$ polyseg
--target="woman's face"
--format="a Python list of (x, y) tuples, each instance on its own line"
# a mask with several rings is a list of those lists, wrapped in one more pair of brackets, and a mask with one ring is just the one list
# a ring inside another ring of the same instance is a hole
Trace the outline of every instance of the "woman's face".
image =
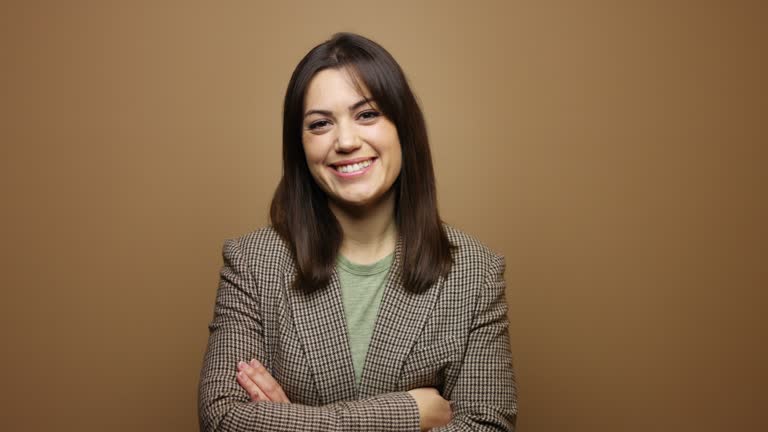
[(358, 93), (347, 72), (342, 69), (326, 69), (317, 73), (310, 82), (306, 93), (302, 131), (302, 141), (309, 169), (315, 180), (335, 204), (346, 207), (367, 207), (378, 203), (391, 188), (401, 170), (401, 149), (397, 130), (394, 124), (377, 109), (376, 101), (365, 102), (365, 98), (370, 96), (367, 89), (363, 87), (364, 94)]

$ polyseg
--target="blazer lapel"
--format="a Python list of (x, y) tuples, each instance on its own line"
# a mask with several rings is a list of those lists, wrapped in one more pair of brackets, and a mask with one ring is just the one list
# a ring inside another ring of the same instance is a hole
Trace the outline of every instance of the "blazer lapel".
[(300, 292), (290, 287), (296, 273), (287, 271), (285, 283), (297, 333), (302, 341), (309, 365), (315, 377), (315, 383), (321, 404), (327, 404), (356, 398), (355, 375), (348, 341), (348, 337), (338, 277), (335, 271), (328, 286), (311, 294)]
[(373, 333), (365, 361), (359, 391), (359, 398), (366, 398), (377, 394), (397, 391), (405, 361), (423, 328), (434, 307), (443, 283), (443, 277), (433, 286), (423, 293), (417, 294), (406, 291), (402, 282), (402, 267), (401, 260), (402, 248), (401, 241), (398, 241), (393, 262), (389, 272)]

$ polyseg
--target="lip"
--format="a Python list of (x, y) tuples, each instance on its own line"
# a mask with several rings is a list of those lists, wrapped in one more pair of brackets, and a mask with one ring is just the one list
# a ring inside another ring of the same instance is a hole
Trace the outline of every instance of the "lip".
[(345, 173), (338, 171), (333, 167), (335, 164), (327, 167), (330, 171), (338, 177), (343, 178), (350, 178), (359, 177), (367, 173), (370, 169), (376, 165), (378, 158), (369, 158), (364, 158), (350, 159), (351, 162), (346, 161), (337, 163), (340, 165), (345, 165), (349, 163), (355, 163), (367, 160), (371, 160), (371, 164), (367, 167), (359, 171), (351, 173)]
[(375, 157), (358, 157), (360, 158), (349, 159), (332, 163), (328, 166), (335, 167), (362, 162), (368, 160), (373, 160), (378, 159)]

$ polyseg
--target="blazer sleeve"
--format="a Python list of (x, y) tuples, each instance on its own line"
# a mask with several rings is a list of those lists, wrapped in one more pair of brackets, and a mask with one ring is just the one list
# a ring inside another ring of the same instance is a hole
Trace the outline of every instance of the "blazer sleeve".
[(209, 327), (209, 339), (203, 362), (198, 393), (198, 414), (201, 431), (275, 432), (282, 431), (419, 431), (418, 408), (413, 398), (405, 392), (384, 394), (361, 400), (337, 403), (319, 407), (290, 403), (252, 402), (236, 380), (236, 366), (238, 361), (253, 358), (264, 358), (264, 332), (259, 308), (258, 289), (242, 254), (239, 239), (225, 241), (223, 252), (224, 264), (221, 270), (213, 319)]
[(494, 255), (486, 275), (485, 282), (478, 296), (475, 315), (461, 369), (453, 386), (446, 385), (444, 397), (453, 403), (454, 417), (448, 425), (432, 430), (442, 432), (465, 431), (514, 431), (517, 417), (517, 392), (509, 340), (507, 312), (508, 308), (505, 299), (505, 282), (503, 277), (505, 266), (503, 257)]

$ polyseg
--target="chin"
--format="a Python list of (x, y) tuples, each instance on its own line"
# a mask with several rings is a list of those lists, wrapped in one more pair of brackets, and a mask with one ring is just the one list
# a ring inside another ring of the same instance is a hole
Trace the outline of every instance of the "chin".
[(358, 210), (375, 206), (386, 201), (389, 195), (386, 193), (377, 193), (369, 191), (369, 192), (338, 195), (331, 199), (337, 206), (350, 209), (356, 209)]
[(375, 201), (370, 199), (352, 199), (350, 200), (344, 199), (337, 201), (339, 205), (346, 207), (355, 207), (360, 208), (368, 206)]
[(382, 197), (340, 197), (333, 200), (337, 206), (345, 208), (354, 209), (363, 209), (372, 205), (376, 204)]

